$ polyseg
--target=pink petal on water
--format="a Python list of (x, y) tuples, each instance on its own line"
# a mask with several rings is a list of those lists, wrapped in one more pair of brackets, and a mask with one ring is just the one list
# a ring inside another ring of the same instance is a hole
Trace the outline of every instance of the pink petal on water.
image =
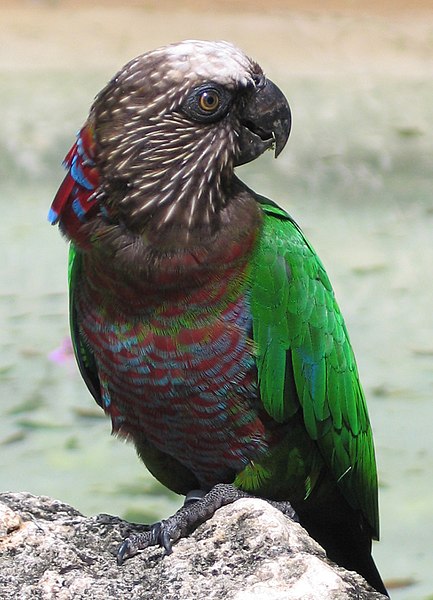
[(67, 335), (62, 341), (59, 347), (50, 352), (48, 355), (49, 360), (55, 363), (60, 365), (70, 363), (73, 359), (73, 348), (71, 338)]

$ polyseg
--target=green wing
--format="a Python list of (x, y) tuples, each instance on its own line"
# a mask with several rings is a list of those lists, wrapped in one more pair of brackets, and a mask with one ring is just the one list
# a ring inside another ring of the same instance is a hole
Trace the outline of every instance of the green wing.
[(285, 211), (265, 199), (259, 198), (264, 214), (264, 223), (262, 237), (253, 260), (252, 273), (251, 307), (253, 319), (253, 337), (256, 345), (258, 376), (261, 399), (267, 412), (278, 422), (286, 422), (301, 409), (306, 430), (317, 446), (325, 462), (333, 474), (344, 496), (354, 509), (360, 509), (378, 537), (377, 478), (373, 442), (366, 404), (358, 376), (357, 367), (344, 322), (324, 267), (296, 224)]
[(93, 354), (89, 348), (80, 332), (77, 319), (75, 303), (77, 286), (80, 278), (82, 258), (81, 254), (71, 242), (69, 251), (68, 264), (69, 302), (70, 328), (72, 341), (75, 356), (81, 374), (89, 390), (99, 405), (102, 406), (100, 390), (100, 384), (95, 360)]

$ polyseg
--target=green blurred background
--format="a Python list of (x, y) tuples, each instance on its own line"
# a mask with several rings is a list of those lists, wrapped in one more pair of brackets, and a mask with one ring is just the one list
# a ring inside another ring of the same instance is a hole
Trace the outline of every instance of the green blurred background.
[(293, 133), (284, 154), (275, 162), (270, 153), (238, 173), (251, 187), (285, 206), (297, 220), (325, 263), (347, 322), (367, 396), (374, 429), (381, 486), (382, 542), (374, 546), (377, 563), (396, 600), (433, 599), (433, 449), (431, 440), (433, 369), (433, 192), (433, 6), (431, 2), (405, 3), (399, 0), (380, 3), (337, 0), (329, 2), (284, 0), (215, 2), (155, 2), (13, 1), (3, 0), (0, 9), (0, 395), (0, 489), (50, 495), (70, 503), (86, 514), (106, 512), (145, 522), (167, 515), (179, 505), (181, 499), (166, 491), (144, 470), (131, 447), (109, 436), (110, 426), (83, 385), (68, 350), (56, 352), (68, 335), (66, 283), (67, 244), (46, 221), (46, 213), (63, 175), (61, 162), (99, 89), (128, 59), (156, 46), (186, 38), (226, 39), (237, 44), (257, 60), (288, 97), (294, 115)]

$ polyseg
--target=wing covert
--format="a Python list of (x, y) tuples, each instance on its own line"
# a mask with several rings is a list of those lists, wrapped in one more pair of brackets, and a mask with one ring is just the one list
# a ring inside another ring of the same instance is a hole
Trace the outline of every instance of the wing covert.
[(359, 380), (356, 363), (343, 319), (323, 265), (297, 225), (286, 212), (275, 205), (260, 200), (265, 215), (261, 239), (253, 261), (251, 303), (260, 395), (266, 411), (278, 422), (283, 422), (302, 409), (305, 426), (310, 437), (314, 440), (348, 502), (356, 509), (361, 510), (378, 537), (377, 477), (372, 434), (365, 399)]

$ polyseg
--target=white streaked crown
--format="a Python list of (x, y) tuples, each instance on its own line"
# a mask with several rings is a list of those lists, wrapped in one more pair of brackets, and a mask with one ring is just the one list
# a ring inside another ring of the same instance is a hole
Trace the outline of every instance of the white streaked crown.
[(238, 48), (229, 42), (223, 41), (186, 40), (181, 42), (158, 48), (143, 55), (135, 60), (141, 60), (145, 57), (151, 59), (152, 57), (159, 58), (163, 57), (166, 65), (166, 71), (163, 78), (173, 82), (184, 82), (188, 79), (193, 79), (195, 83), (200, 80), (207, 81), (216, 81), (230, 88), (247, 85), (253, 81), (252, 74), (256, 64)]

